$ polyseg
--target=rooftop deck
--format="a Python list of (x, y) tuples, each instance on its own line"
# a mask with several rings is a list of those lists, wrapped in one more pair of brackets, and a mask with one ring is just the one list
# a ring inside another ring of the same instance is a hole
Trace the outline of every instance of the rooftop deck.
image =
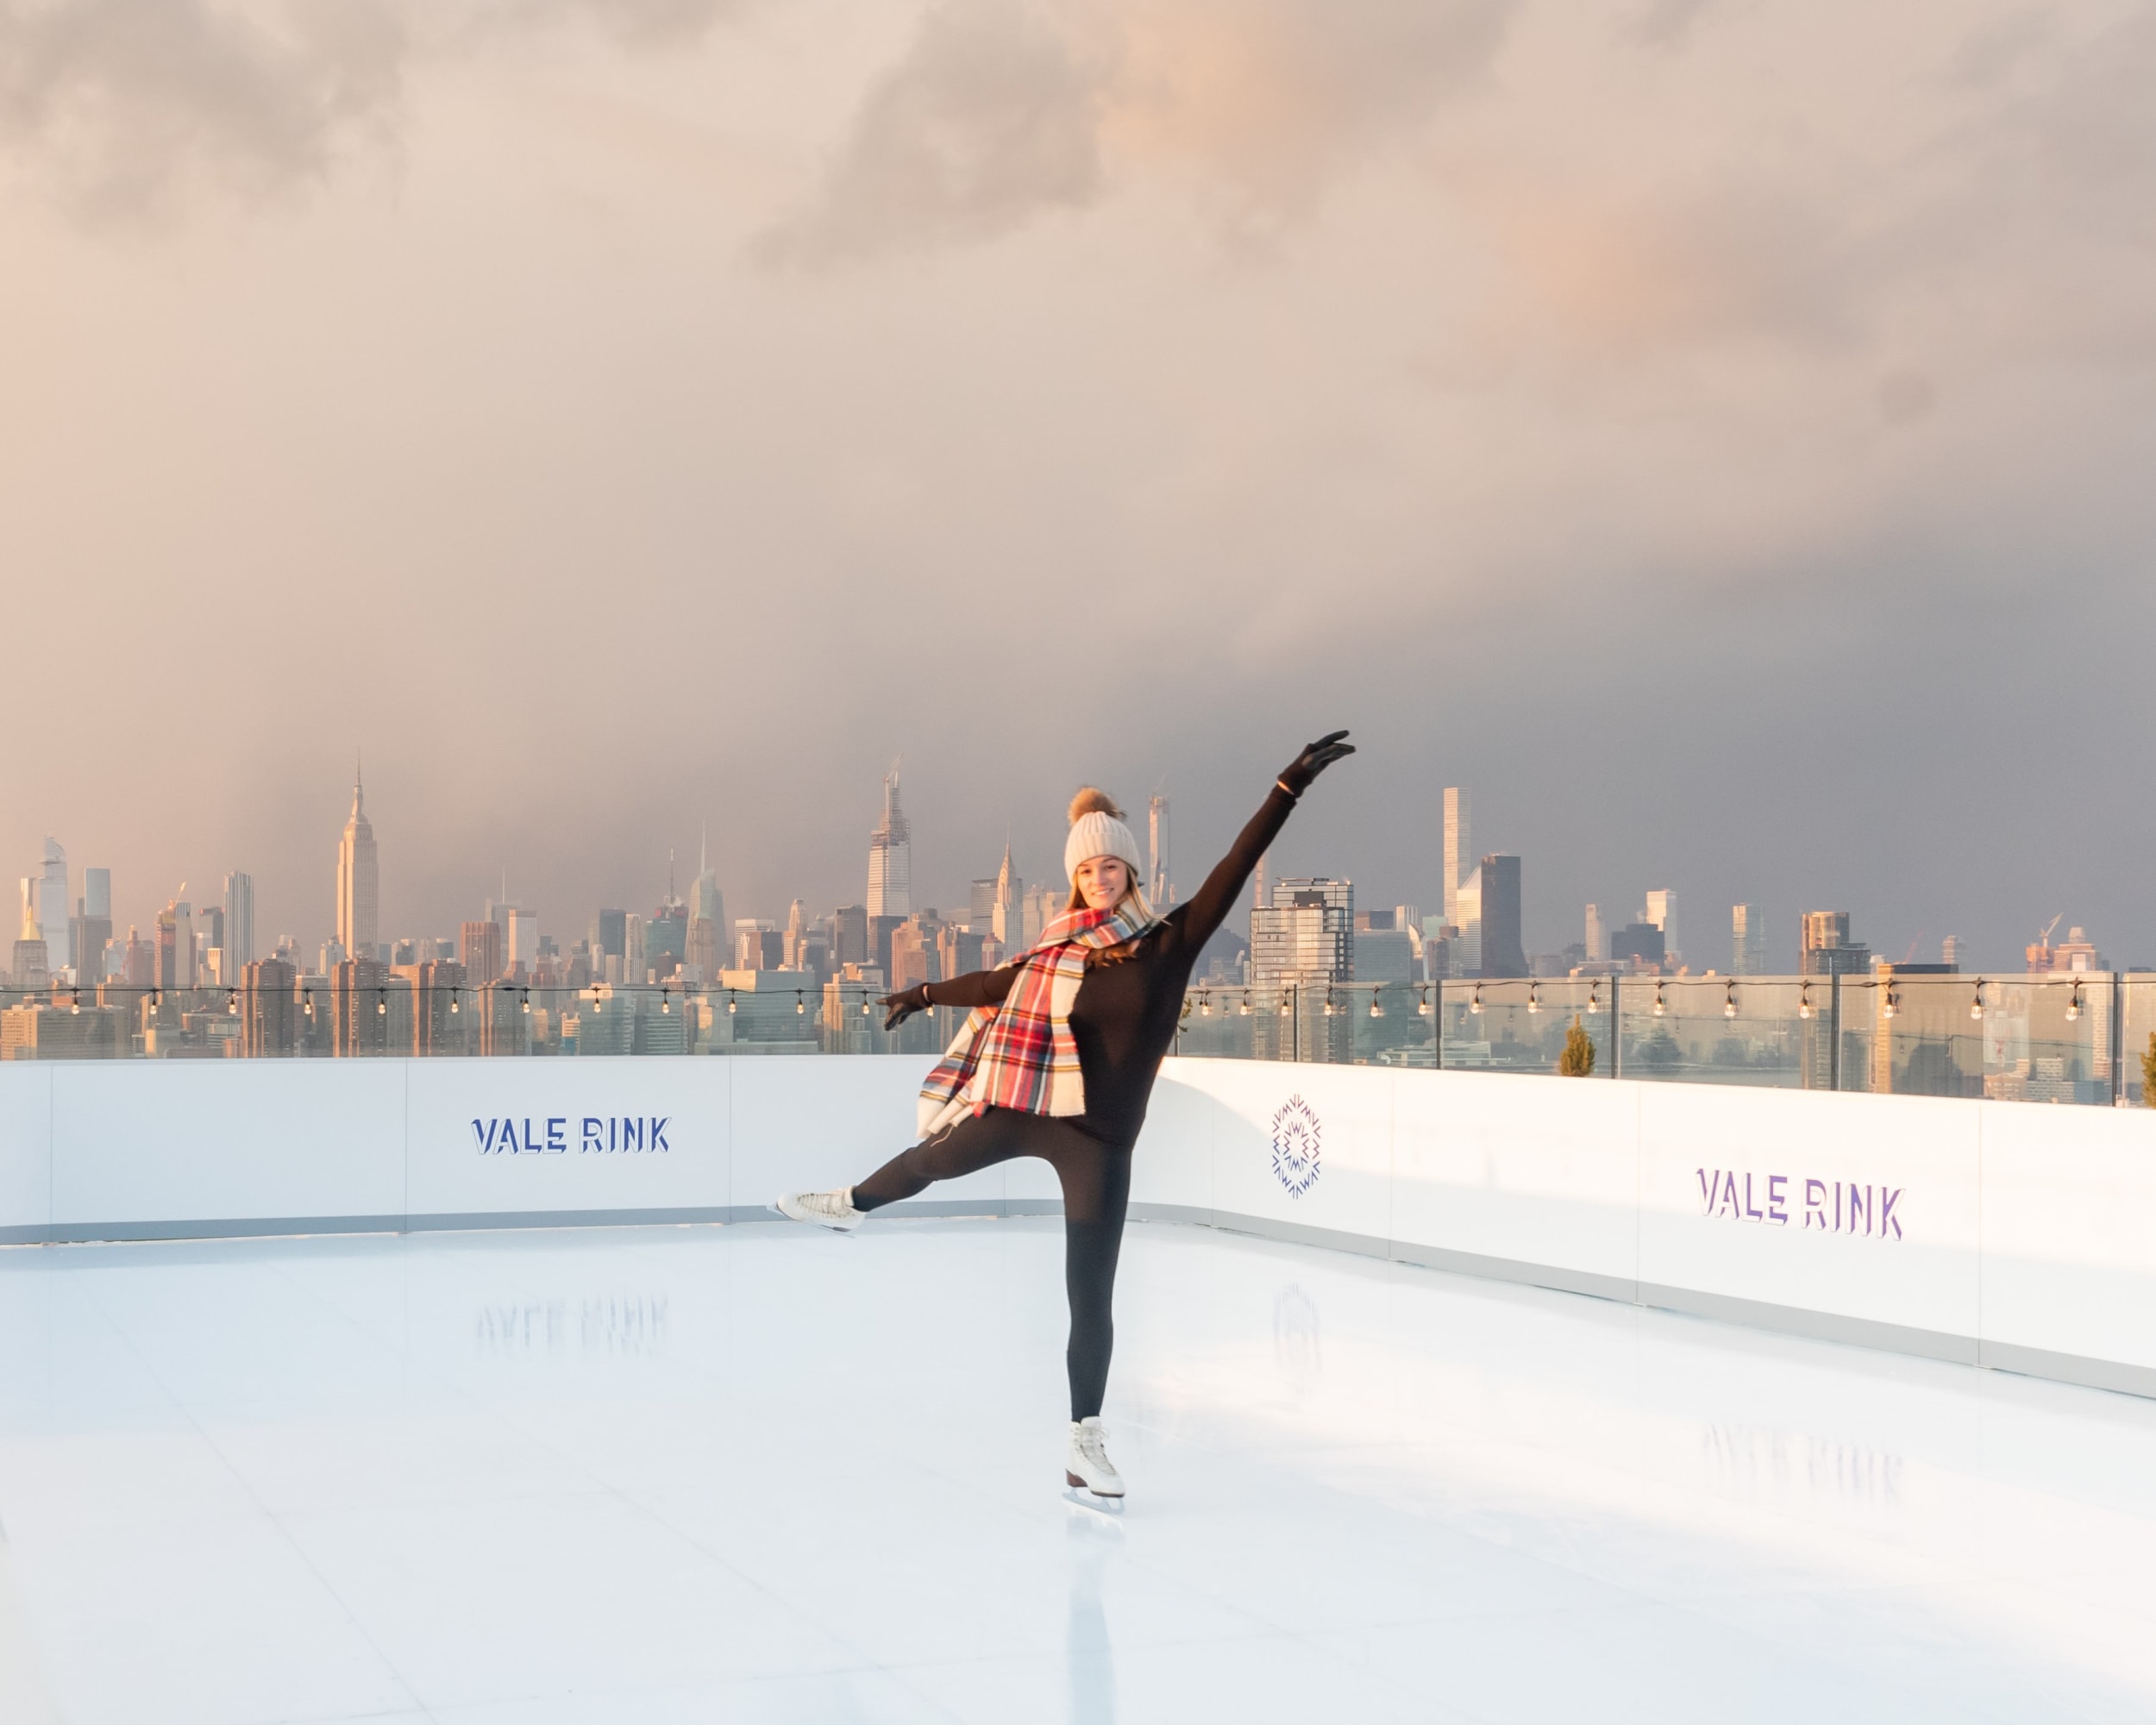
[(771, 1224), (80, 1246), (0, 1253), (0, 1718), (95, 1725), (300, 1722), (1018, 1721), (2143, 1720), (2156, 1710), (2156, 1402), (1194, 1227), (1137, 1225), (1127, 1243), (1109, 1422), (1134, 1496), (1119, 1521), (1062, 1502), (1060, 1226), (1012, 1220), (881, 1222), (848, 1240)]

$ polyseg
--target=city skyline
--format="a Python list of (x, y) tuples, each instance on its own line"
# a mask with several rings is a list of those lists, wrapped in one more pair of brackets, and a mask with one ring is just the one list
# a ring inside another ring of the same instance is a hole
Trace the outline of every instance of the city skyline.
[[(1587, 901), (1628, 917), (1646, 884), (1704, 907), (1759, 902), (1783, 958), (1802, 907), (1846, 906), (1888, 952), (1954, 931), (1997, 963), (2064, 906), (2120, 953), (2156, 955), (2156, 909), (2138, 880), (2156, 814), (2136, 787), (2156, 710), (2140, 645), (2156, 633), (2152, 438), (2138, 362), (2156, 328), (2146, 110), (2156, 31), (2084, 8), (2024, 30), (1931, 0), (1896, 13), (1595, 3), (1565, 18), (1520, 4), (1280, 2), (1255, 22), (1215, 0), (837, 7), (749, 20), (730, 7), (447, 7), (362, 64), (343, 36), (285, 30), (282, 0), (180, 11), (166, 52), (145, 55), (116, 8), (44, 55), (0, 143), (0, 232), (10, 259), (0, 518), (21, 718), (0, 747), (0, 856), (31, 873), (45, 832), (115, 870), (132, 919), (240, 865), (257, 876), (265, 930), (314, 927), (355, 745), (404, 848), (380, 907), (389, 926), (454, 926), (500, 880), (536, 906), (657, 901), (667, 850), (693, 856), (704, 822), (730, 898), (854, 902), (862, 784), (903, 752), (917, 892), (947, 896), (993, 869), (1007, 830), (1027, 879), (1050, 877), (1059, 807), (1086, 781), (1142, 811), (1150, 787), (1175, 786), (1177, 869), (1194, 881), (1302, 739), (1348, 724), (1363, 752), (1275, 863), (1429, 906), (1441, 787), (1476, 786), (1475, 850), (1523, 856), (1530, 944), (1570, 938)], [(1082, 702), (1015, 668), (1041, 638), (1087, 642)], [(29, 693), (65, 666), (69, 698), (30, 717)], [(20, 23), (49, 46), (69, 6)]]
[[(912, 823), (901, 806), (896, 766), (883, 776), (881, 812), (868, 836), (868, 889), (908, 889), (905, 907), (870, 908), (866, 898), (822, 902), (789, 893), (784, 921), (758, 911), (729, 919), (706, 830), (699, 834), (697, 875), (688, 900), (678, 897), (674, 852), (667, 851), (663, 894), (547, 912), (510, 900), (505, 875), (478, 920), (462, 915), (437, 928), (381, 920), (379, 854), (358, 770), (336, 855), (329, 931), (320, 944), (319, 972), (353, 953), (352, 930), (372, 931), (367, 953), (417, 944), (454, 951), (473, 975), (531, 970), (542, 952), (564, 953), (581, 939), (598, 948), (602, 918), (627, 919), (608, 938), (605, 950), (620, 954), (638, 944), (650, 922), (678, 916), (686, 932), (671, 950), (703, 975), (763, 963), (742, 945), (750, 927), (768, 930), (757, 951), (784, 952), (793, 969), (806, 915), (823, 920), (848, 910), (895, 924), (917, 911), (987, 932), (1007, 951), (1009, 929), (1036, 930), (1061, 888), (1045, 882), (1028, 892), (1009, 835), (994, 875), (975, 875), (931, 905), (911, 895)], [(1671, 971), (1798, 974), (1808, 962), (1820, 919), (1832, 917), (1839, 932), (1827, 943), (1873, 962), (1872, 945), (1852, 934), (1851, 913), (1805, 909), (1788, 916), (1785, 943), (1758, 902), (1737, 900), (1695, 953), (1686, 955), (1677, 927), (1678, 890), (1645, 888), (1628, 916), (1607, 900), (1584, 905), (1584, 934), (1563, 935), (1555, 907), (1538, 903), (1518, 854), (1484, 853), (1455, 894), (1454, 910), (1422, 917), (1414, 934), (1449, 932), (1451, 975), (1554, 974), (1551, 965), (1622, 962), (1643, 951), (1634, 931), (1650, 930), (1653, 952)], [(110, 939), (116, 956), (132, 935), (154, 952), (156, 979), (176, 987), (194, 961), (188, 938), (196, 913), (185, 885), (142, 919), (115, 916), (111, 869), (89, 865), (71, 875), (66, 847), (50, 834), (42, 842), (39, 874), (21, 878), (25, 939), (43, 906), (65, 902), (72, 883), (81, 884), (61, 942), (45, 932), (53, 974), (66, 969), (74, 944)], [(2028, 942), (2010, 932), (1993, 933), (1989, 963), (1965, 933), (1912, 937), (1896, 965), (1936, 963), (2001, 972), (2052, 968), (2051, 936), (2063, 913)], [(226, 950), (228, 969), (247, 965), (269, 947), (256, 928), (254, 876), (238, 869), (224, 875), (221, 896), (202, 910), (209, 947)], [(1443, 789), (1432, 901), (1470, 840), (1468, 787)], [(2077, 922), (2056, 962), (2064, 969), (2130, 964), (2130, 957), (2102, 957)], [(1519, 944), (1485, 956), (1482, 928), (1485, 893), (1495, 890), (1498, 919)], [(1164, 870), (1171, 800), (1156, 792), (1149, 801), (1149, 829)], [(280, 928), (273, 938), (306, 969), (318, 943), (303, 928)], [(1413, 906), (1420, 894), (1393, 894), (1364, 888), (1364, 904)], [(1254, 906), (1271, 902), (1263, 864)], [(636, 981), (626, 961), (601, 980)], [(1340, 872), (1316, 877), (1352, 889), (1354, 876)], [(1884, 963), (1899, 943), (1887, 938), (1876, 956)], [(1182, 896), (1169, 872), (1169, 897)]]

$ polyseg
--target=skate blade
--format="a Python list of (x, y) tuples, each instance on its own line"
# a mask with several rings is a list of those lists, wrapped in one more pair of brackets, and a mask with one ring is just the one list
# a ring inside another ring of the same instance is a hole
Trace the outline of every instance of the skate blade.
[(1110, 1497), (1096, 1495), (1080, 1484), (1068, 1483), (1062, 1495), (1066, 1502), (1076, 1508), (1112, 1518), (1120, 1518), (1124, 1511), (1125, 1500), (1122, 1496)]

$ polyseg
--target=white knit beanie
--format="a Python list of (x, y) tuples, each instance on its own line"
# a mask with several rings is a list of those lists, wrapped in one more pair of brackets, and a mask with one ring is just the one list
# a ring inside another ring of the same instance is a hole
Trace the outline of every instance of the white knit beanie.
[(1070, 803), (1070, 824), (1064, 858), (1067, 876), (1075, 882), (1077, 867), (1089, 858), (1114, 856), (1128, 863), (1135, 882), (1144, 870), (1135, 836), (1121, 818), (1123, 811), (1106, 794), (1089, 786), (1081, 789)]

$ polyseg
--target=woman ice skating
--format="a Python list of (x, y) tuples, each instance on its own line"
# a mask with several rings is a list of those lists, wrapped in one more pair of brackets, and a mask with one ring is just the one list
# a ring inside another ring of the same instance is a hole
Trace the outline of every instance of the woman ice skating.
[(1088, 787), (1072, 801), (1064, 862), (1074, 888), (1068, 909), (1019, 959), (1000, 969), (916, 987), (885, 998), (887, 1029), (932, 1005), (973, 1009), (920, 1095), (919, 1142), (849, 1189), (786, 1195), (776, 1206), (789, 1219), (850, 1231), (879, 1208), (1014, 1157), (1039, 1156), (1056, 1170), (1063, 1195), (1070, 1328), (1067, 1356), (1071, 1404), (1067, 1484), (1098, 1500), (1120, 1500), (1125, 1487), (1107, 1456), (1100, 1415), (1112, 1343), (1112, 1296), (1131, 1182), (1131, 1156), (1160, 1064), (1172, 1044), (1193, 965), (1317, 774), (1354, 750), (1339, 730), (1311, 743), (1279, 775), (1271, 794), (1194, 898), (1156, 918), (1140, 889), (1138, 841), (1111, 798)]

